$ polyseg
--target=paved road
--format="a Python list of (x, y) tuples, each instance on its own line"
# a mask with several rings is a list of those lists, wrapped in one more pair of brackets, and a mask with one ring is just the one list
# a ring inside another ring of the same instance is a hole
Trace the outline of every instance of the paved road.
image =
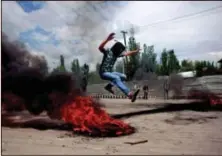
[[(183, 103), (183, 101), (174, 101), (174, 111), (166, 111), (170, 109), (161, 109), (161, 111), (151, 111), (162, 106), (162, 102), (155, 100), (147, 102), (143, 101), (138, 101), (135, 103), (131, 103), (127, 100), (115, 100), (101, 100), (105, 104), (105, 108), (110, 114), (122, 116), (124, 121), (129, 123), (137, 128), (137, 133), (127, 136), (116, 138), (90, 138), (82, 136), (77, 136), (69, 137), (69, 132), (50, 129), (42, 131), (30, 128), (14, 128), (2, 127), (2, 154), (37, 154), (90, 154), (98, 155), (107, 154), (132, 154), (136, 155), (141, 154), (165, 154), (169, 155), (176, 154), (204, 154), (208, 155), (213, 154), (222, 155), (222, 134), (221, 136), (222, 128), (222, 112), (217, 111), (205, 112), (198, 112), (190, 110), (186, 107), (187, 110), (181, 111), (177, 111), (184, 105), (178, 105), (179, 103)], [(147, 143), (132, 145), (125, 144), (124, 142), (138, 141), (148, 139)]]

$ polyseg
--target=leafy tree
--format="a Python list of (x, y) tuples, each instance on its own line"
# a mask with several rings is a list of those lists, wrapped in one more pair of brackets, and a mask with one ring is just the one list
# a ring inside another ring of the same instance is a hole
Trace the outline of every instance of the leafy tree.
[(178, 72), (180, 68), (179, 62), (174, 52), (174, 50), (170, 50), (169, 52), (168, 50), (168, 75), (175, 72)]
[(89, 72), (89, 65), (85, 63), (81, 68), (81, 72), (82, 70), (83, 75), (88, 76)]
[(154, 47), (153, 45), (149, 46), (148, 46), (145, 44), (143, 45), (144, 51), (142, 54), (141, 59), (141, 67), (143, 68), (144, 72), (155, 72), (156, 70), (157, 61), (156, 60), (157, 55), (158, 54), (154, 53)]
[(55, 68), (54, 68), (52, 72), (66, 72), (67, 71), (65, 67), (65, 61), (63, 55), (60, 55), (60, 65), (59, 65)]
[[(130, 78), (130, 81), (133, 77), (135, 73), (139, 67), (140, 63), (140, 57), (139, 53), (131, 56), (129, 56), (129, 61), (127, 65), (127, 69), (126, 74), (129, 80)], [(128, 46), (129, 44), (129, 48), (130, 52), (132, 50), (136, 50), (137, 48), (139, 43), (136, 43), (136, 41), (134, 37), (134, 28), (131, 28), (130, 32), (131, 36), (129, 39)]]
[(181, 61), (181, 70), (182, 72), (189, 71), (193, 71), (194, 69), (194, 63), (195, 62), (191, 61), (185, 59)]
[(66, 72), (66, 70), (64, 66), (59, 66), (57, 69), (57, 70), (62, 72)]
[(78, 59), (74, 59), (71, 64), (71, 70), (73, 73), (77, 73), (77, 75), (80, 71), (79, 59), (78, 61)]
[(166, 49), (164, 48), (161, 54), (161, 58), (159, 59), (161, 59), (160, 63), (161, 61), (160, 70), (160, 74), (163, 75), (168, 75), (169, 71), (168, 73), (168, 55)]
[(64, 56), (62, 55), (60, 55), (60, 66), (58, 68), (59, 71), (66, 72), (67, 71), (65, 67), (65, 63)]
[[(208, 62), (210, 61), (201, 60), (203, 61), (195, 61), (194, 66), (196, 72), (196, 76), (199, 77), (200, 77), (207, 74), (213, 74), (216, 68), (217, 67), (215, 67), (213, 62)], [(208, 70), (208, 73), (205, 72)]]
[(156, 59), (157, 55), (158, 54), (154, 53), (154, 46), (152, 45), (150, 46), (149, 47), (148, 45), (146, 54), (147, 60), (146, 66), (147, 64), (146, 71), (149, 72), (155, 72), (156, 70), (156, 66), (157, 62)]
[(222, 59), (221, 59), (218, 61), (219, 65), (220, 63), (219, 68), (222, 69)]
[(65, 68), (65, 62), (64, 64), (65, 60), (64, 62), (64, 56), (62, 55), (60, 55), (60, 66), (64, 66)]
[(161, 64), (156, 63), (158, 64), (156, 64), (156, 69), (155, 73), (158, 75), (161, 75)]

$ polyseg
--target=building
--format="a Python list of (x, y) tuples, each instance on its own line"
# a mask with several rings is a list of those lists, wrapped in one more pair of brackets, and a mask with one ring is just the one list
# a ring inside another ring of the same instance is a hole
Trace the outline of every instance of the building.
[(181, 72), (177, 74), (181, 76), (184, 78), (191, 78), (196, 76), (196, 71), (188, 71), (186, 72)]

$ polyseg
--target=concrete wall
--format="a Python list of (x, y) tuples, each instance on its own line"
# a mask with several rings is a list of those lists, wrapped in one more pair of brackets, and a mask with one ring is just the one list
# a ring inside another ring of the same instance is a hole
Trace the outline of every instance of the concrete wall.
[[(181, 84), (177, 84), (175, 80), (171, 80), (172, 86), (171, 84), (172, 87), (169, 92), (170, 96), (170, 97), (177, 96), (186, 96), (189, 90), (193, 88), (203, 90), (213, 90), (210, 92), (221, 93), (222, 93), (222, 77), (221, 75), (215, 76), (206, 76), (198, 78), (186, 78), (182, 80), (182, 93), (181, 95), (176, 95), (176, 91), (174, 91), (175, 86), (181, 85)], [(141, 86), (141, 90), (139, 94), (139, 98), (142, 98), (143, 94), (142, 86), (145, 84), (149, 84), (149, 97), (152, 98), (164, 98), (164, 94), (163, 85), (166, 78), (167, 77), (162, 77), (155, 80), (148, 80), (140, 81), (126, 82), (126, 84), (129, 88), (133, 89), (135, 83), (139, 86)], [(108, 98), (112, 98), (110, 97), (117, 98), (126, 98), (123, 94), (118, 88), (114, 87), (115, 95), (117, 96), (113, 96), (113, 95), (108, 93), (104, 88), (105, 84), (96, 84), (88, 86), (88, 93), (94, 96)]]

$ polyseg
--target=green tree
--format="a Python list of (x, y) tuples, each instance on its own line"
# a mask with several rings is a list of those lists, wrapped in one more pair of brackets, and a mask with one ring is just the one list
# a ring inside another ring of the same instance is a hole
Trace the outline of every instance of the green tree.
[(59, 65), (55, 68), (54, 68), (52, 72), (66, 72), (67, 71), (65, 67), (65, 61), (63, 55), (60, 55), (60, 65)]
[[(130, 81), (133, 77), (138, 68), (139, 68), (140, 64), (140, 55), (138, 52), (137, 54), (130, 56), (129, 57), (129, 63), (127, 65), (127, 69), (126, 74), (129, 80), (130, 78)], [(138, 48), (138, 44), (140, 43), (136, 43), (136, 41), (134, 37), (134, 28), (131, 28), (130, 33), (131, 36), (130, 36), (128, 44), (130, 52), (132, 50), (136, 50)]]
[(192, 71), (195, 69), (194, 66), (194, 62), (189, 60), (184, 59), (184, 60), (181, 61), (181, 72)]
[(162, 75), (161, 72), (161, 64), (156, 63), (158, 64), (156, 64), (156, 69), (155, 73), (158, 75)]
[(168, 50), (168, 75), (172, 73), (178, 72), (180, 68), (179, 62), (174, 52), (174, 50), (170, 50), (169, 52)]
[(156, 70), (157, 61), (156, 60), (157, 55), (154, 51), (154, 47), (153, 45), (149, 46), (148, 47), (145, 43), (143, 46), (144, 50), (141, 56), (141, 66), (144, 72), (155, 72)]
[(62, 55), (60, 55), (60, 66), (58, 68), (59, 71), (66, 72), (67, 71), (65, 67), (65, 63), (64, 56)]
[(160, 74), (163, 75), (168, 75), (169, 71), (168, 73), (168, 55), (166, 49), (164, 48), (161, 54), (160, 63), (161, 61), (160, 70)]
[(74, 73), (79, 73), (80, 72), (80, 68), (79, 61), (78, 59), (74, 59), (71, 64), (71, 71)]
[(60, 66), (65, 66), (64, 56), (62, 55), (60, 55)]
[(156, 68), (157, 61), (156, 60), (157, 55), (158, 54), (154, 53), (154, 45), (150, 45), (152, 46), (148, 46), (147, 51), (147, 66), (148, 72), (155, 72)]
[[(196, 72), (196, 76), (199, 77), (200, 77), (206, 74), (212, 73), (213, 74), (216, 68), (217, 67), (215, 67), (213, 62), (208, 62), (210, 61), (201, 60), (203, 61), (195, 61), (194, 66)], [(208, 70), (208, 73), (204, 72)]]
[(60, 66), (57, 68), (59, 70), (57, 71), (66, 72), (66, 70), (64, 66)]
[(89, 65), (85, 63), (81, 68), (81, 72), (82, 70), (83, 75), (87, 76), (89, 73), (89, 69), (90, 71), (89, 66)]
[(196, 76), (198, 76), (198, 77), (202, 75), (202, 69), (201, 62), (196, 60), (194, 63), (194, 67), (196, 72)]

